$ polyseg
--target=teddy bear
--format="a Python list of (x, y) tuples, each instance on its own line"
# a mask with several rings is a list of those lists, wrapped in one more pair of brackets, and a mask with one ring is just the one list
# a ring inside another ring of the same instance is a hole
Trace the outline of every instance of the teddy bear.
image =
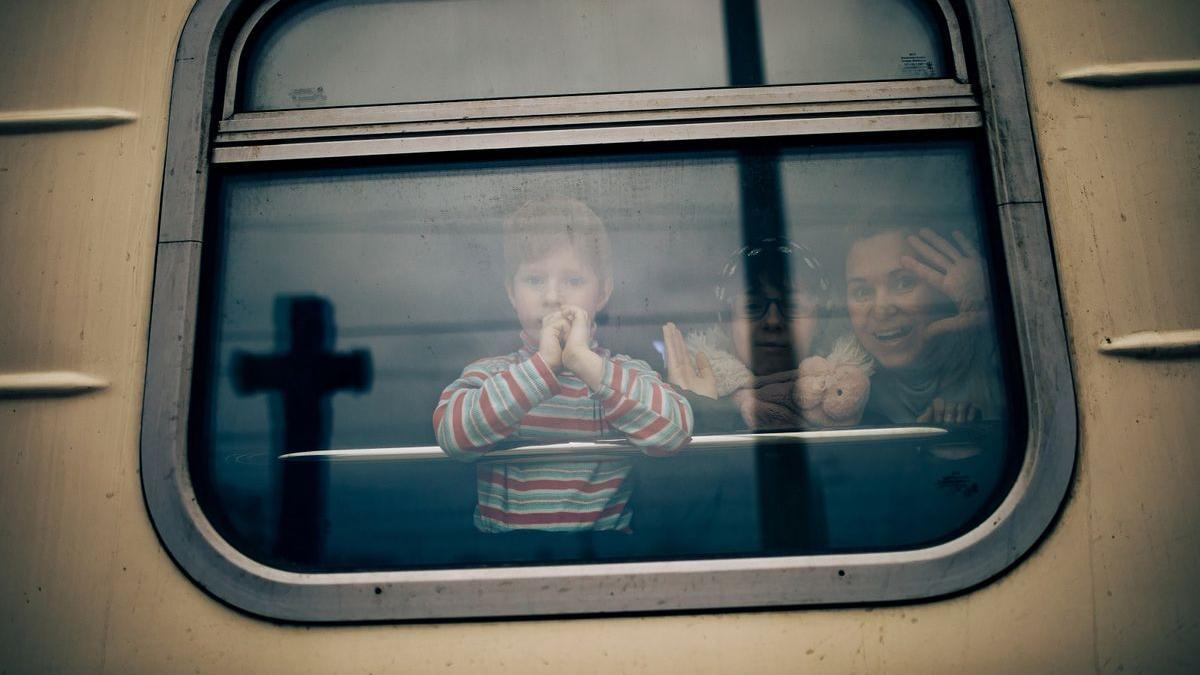
[(689, 335), (688, 347), (707, 356), (715, 377), (718, 397), (732, 397), (740, 409), (744, 420), (749, 427), (758, 430), (794, 428), (798, 422), (808, 428), (833, 428), (853, 426), (860, 422), (870, 393), (870, 377), (873, 371), (873, 361), (853, 336), (846, 335), (837, 339), (829, 356), (811, 356), (803, 360), (797, 370), (756, 377), (731, 352), (732, 348), (723, 332), (711, 330)]
[(847, 340), (838, 343), (828, 357), (812, 356), (801, 361), (799, 372), (793, 391), (794, 402), (798, 403), (803, 418), (807, 425), (825, 428), (847, 427), (858, 424), (862, 417), (870, 391), (871, 360), (856, 343)]

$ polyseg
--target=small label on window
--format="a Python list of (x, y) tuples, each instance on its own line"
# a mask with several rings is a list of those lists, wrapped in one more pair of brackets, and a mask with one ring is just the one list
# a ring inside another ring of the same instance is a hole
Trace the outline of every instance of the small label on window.
[(910, 53), (900, 58), (902, 72), (905, 76), (917, 78), (933, 77), (934, 73), (934, 67), (932, 61), (925, 56), (911, 51)]
[(936, 483), (937, 487), (943, 490), (947, 490), (961, 495), (965, 497), (970, 497), (979, 492), (979, 486), (974, 480), (959, 472), (955, 471), (937, 480)]
[(293, 102), (299, 104), (317, 104), (326, 102), (326, 95), (322, 86), (314, 87), (292, 89), (289, 93), (289, 95)]

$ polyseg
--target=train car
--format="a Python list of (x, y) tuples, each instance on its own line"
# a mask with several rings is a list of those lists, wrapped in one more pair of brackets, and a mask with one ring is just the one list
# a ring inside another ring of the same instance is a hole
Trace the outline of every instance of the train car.
[(548, 672), (1191, 673), (1200, 669), (1200, 499), (1188, 481), (1200, 473), (1192, 445), (1200, 402), (1200, 6), (1187, 0), (637, 0), (63, 0), (47, 4), (0, 2), (6, 89), (0, 101), (0, 396), (0, 672)]

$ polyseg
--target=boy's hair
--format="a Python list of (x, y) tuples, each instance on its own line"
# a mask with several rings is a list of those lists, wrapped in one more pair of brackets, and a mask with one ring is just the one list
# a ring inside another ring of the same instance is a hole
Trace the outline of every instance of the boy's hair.
[(610, 282), (612, 276), (610, 243), (603, 221), (583, 202), (567, 197), (555, 196), (527, 201), (505, 220), (503, 240), (506, 276), (505, 283), (510, 285), (519, 266), (525, 263), (539, 260), (561, 247), (567, 246), (584, 262), (589, 265), (603, 287)]

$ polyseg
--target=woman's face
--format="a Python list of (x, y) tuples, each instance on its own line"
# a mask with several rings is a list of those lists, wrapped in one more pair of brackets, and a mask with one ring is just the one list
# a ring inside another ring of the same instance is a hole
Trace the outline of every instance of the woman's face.
[(795, 288), (788, 298), (788, 315), (783, 314), (781, 304), (785, 295), (778, 287), (764, 284), (759, 289), (734, 295), (730, 332), (737, 357), (757, 375), (767, 375), (797, 368), (798, 362), (810, 355), (813, 341), (818, 328), (817, 308), (818, 302), (813, 294), (800, 287)]
[(849, 314), (856, 337), (883, 368), (890, 369), (903, 369), (919, 364), (930, 342), (927, 330), (930, 324), (938, 318), (938, 307), (947, 301), (942, 295), (901, 264), (902, 256), (917, 257), (902, 230), (886, 232), (855, 242), (848, 253), (846, 269)]

